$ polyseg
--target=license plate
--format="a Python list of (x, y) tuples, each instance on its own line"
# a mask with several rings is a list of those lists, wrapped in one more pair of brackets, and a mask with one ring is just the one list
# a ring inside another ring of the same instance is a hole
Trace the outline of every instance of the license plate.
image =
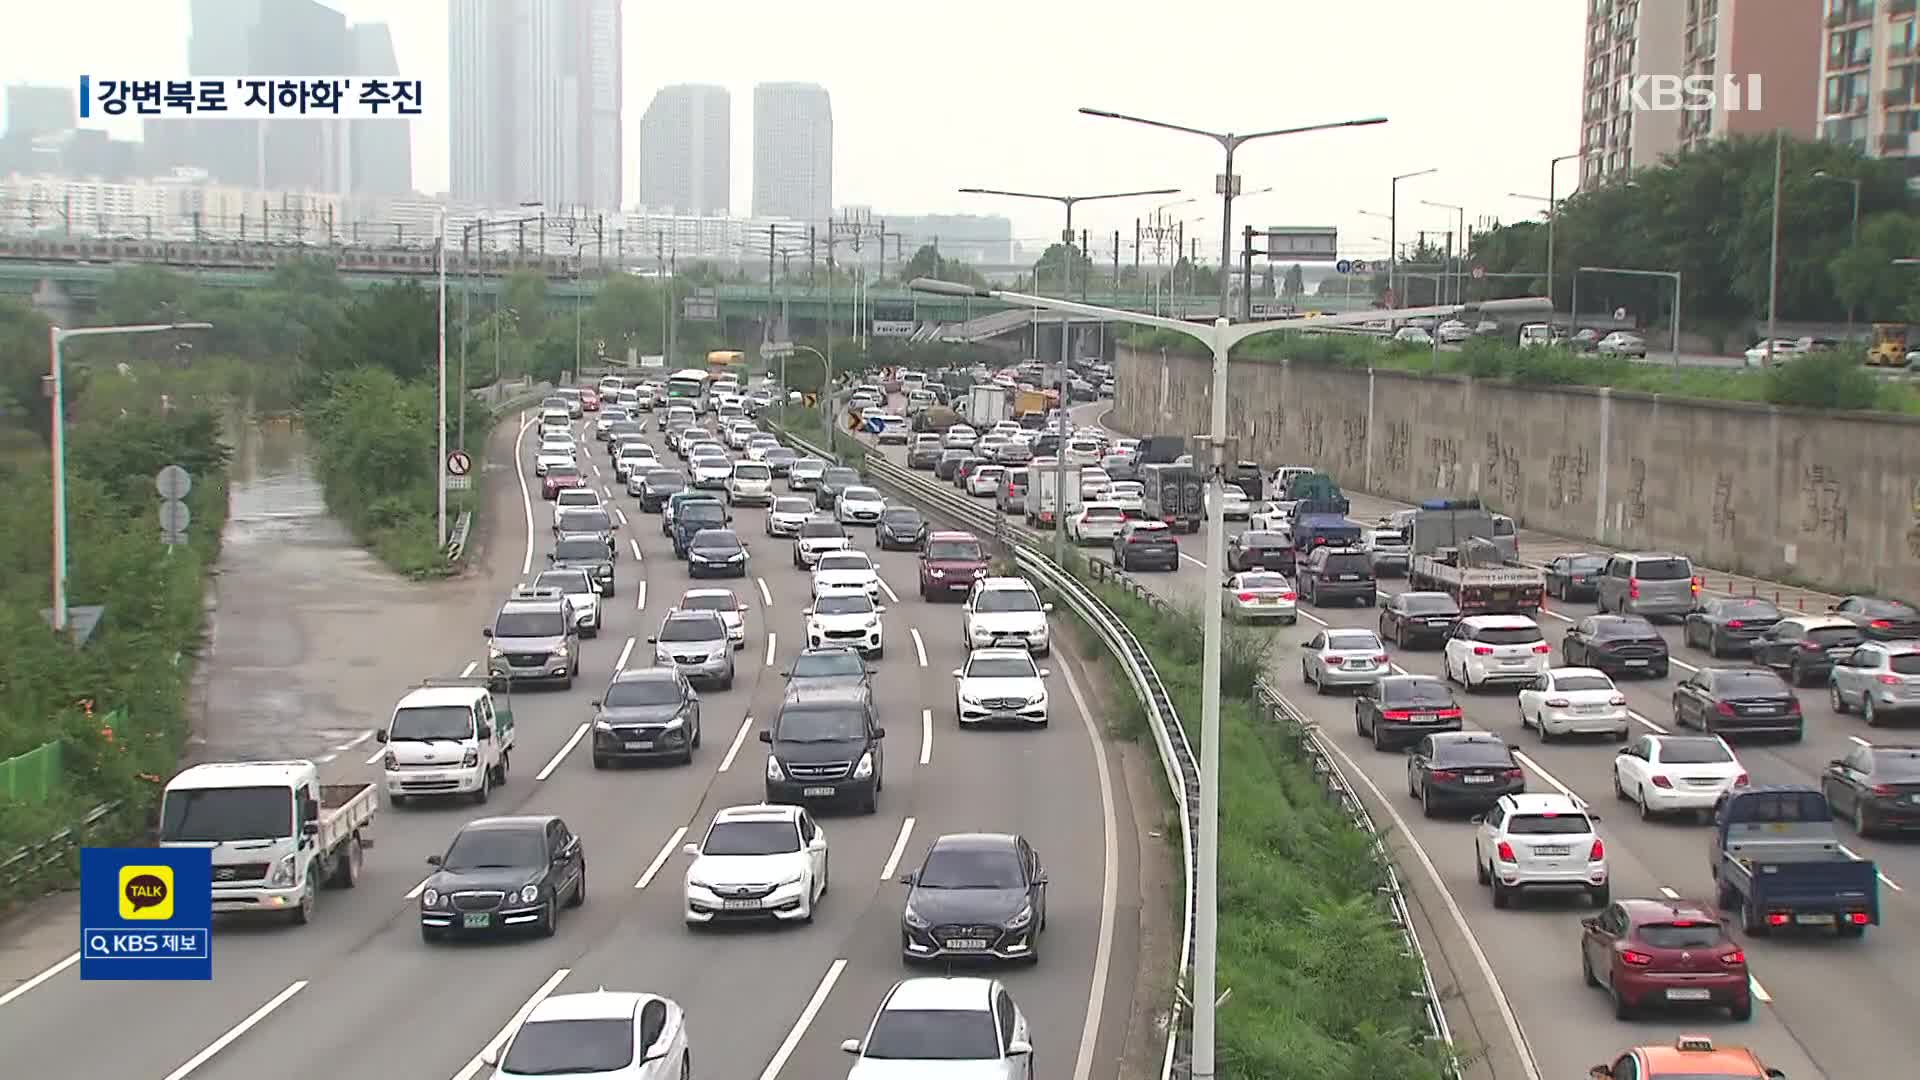
[(1363, 669), (1372, 667), (1373, 662), (1370, 660), (1361, 660), (1351, 659), (1345, 662), (1348, 668)]
[(644, 740), (640, 741), (628, 741), (623, 744), (626, 750), (633, 751), (640, 751), (651, 750), (653, 747), (653, 742), (649, 740)]
[(946, 942), (946, 947), (955, 950), (984, 950), (987, 946), (986, 939), (968, 938), (966, 939), (952, 939)]
[(1648, 661), (1644, 659), (1629, 659), (1624, 662), (1625, 666), (1632, 667), (1643, 667), (1648, 665)]
[(1667, 998), (1672, 1001), (1706, 1001), (1711, 999), (1710, 991), (1703, 989), (1691, 989), (1671, 988), (1666, 991)]
[(1905, 797), (1905, 801), (1909, 804), (1920, 805), (1920, 794), (1913, 794)]
[(468, 929), (484, 929), (490, 926), (491, 915), (487, 913), (470, 913), (463, 916), (463, 926)]
[(1570, 854), (1570, 848), (1563, 846), (1540, 846), (1533, 848), (1533, 854), (1545, 857), (1551, 856), (1558, 857), (1563, 857)]
[(1795, 916), (1795, 922), (1800, 925), (1817, 926), (1830, 926), (1834, 924), (1836, 918), (1830, 914), (1809, 914)]
[(724, 910), (759, 910), (762, 906), (762, 901), (758, 899), (726, 899), (721, 902)]
[(1576, 707), (1578, 712), (1585, 713), (1596, 713), (1604, 710), (1606, 706), (1599, 704), (1583, 704)]
[(1411, 720), (1415, 723), (1430, 723), (1434, 722), (1438, 719), (1437, 714), (1423, 713), (1412, 715)]
[(1747, 710), (1753, 715), (1775, 715), (1779, 710), (1773, 707), (1757, 707)]
[(1484, 784), (1491, 783), (1493, 778), (1489, 776), (1471, 775), (1463, 778), (1464, 782), (1471, 784)]
[(822, 786), (818, 787), (806, 787), (802, 789), (802, 795), (809, 798), (820, 797), (830, 797), (834, 795), (835, 789), (829, 786)]
[(1360, 580), (1360, 575), (1354, 574), (1344, 574), (1339, 576), (1339, 580), (1346, 581), (1355, 581)]

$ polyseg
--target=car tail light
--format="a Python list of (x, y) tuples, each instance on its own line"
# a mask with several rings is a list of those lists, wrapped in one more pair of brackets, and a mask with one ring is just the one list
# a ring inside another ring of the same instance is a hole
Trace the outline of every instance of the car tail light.
[(1456, 706), (1443, 709), (1437, 710), (1435, 714), (1438, 718), (1445, 719), (1460, 719), (1462, 716), (1462, 710)]
[(1532, 653), (1539, 655), (1549, 655), (1551, 652), (1551, 646), (1547, 643), (1543, 642), (1533, 646)]
[(1738, 949), (1735, 949), (1722, 955), (1721, 960), (1724, 964), (1730, 967), (1741, 966), (1746, 963), (1746, 958), (1744, 952)]
[(1696, 576), (1690, 579), (1690, 592), (1697, 597), (1701, 591), (1702, 586), (1702, 582), (1700, 578)]
[(1723, 701), (1715, 703), (1715, 710), (1718, 715), (1729, 717), (1736, 716), (1734, 708), (1728, 703)]
[(1373, 657), (1374, 663), (1383, 665), (1389, 663), (1389, 655), (1382, 653)]
[(1522, 769), (1515, 767), (1504, 770), (1503, 777), (1510, 780), (1519, 779), (1524, 779), (1524, 773)]
[(1890, 628), (1892, 624), (1890, 620), (1881, 619), (1871, 620), (1869, 626), (1874, 629), (1878, 629), (1882, 630)]
[(1801, 707), (1797, 697), (1790, 697), (1787, 702), (1787, 712), (1791, 715), (1798, 715), (1801, 711)]
[(1896, 793), (1892, 785), (1882, 784), (1875, 784), (1870, 791), (1876, 796), (1890, 796)]
[(1453, 770), (1432, 770), (1427, 778), (1431, 781), (1448, 782), (1459, 780), (1459, 773)]
[(1765, 917), (1768, 925), (1774, 927), (1784, 926), (1788, 924), (1790, 917), (1787, 913), (1770, 913)]
[(1517, 859), (1513, 849), (1507, 841), (1500, 841), (1497, 846), (1496, 852), (1498, 861), (1508, 863), (1516, 863)]
[(1239, 601), (1244, 602), (1250, 602), (1255, 599), (1255, 594), (1251, 592), (1247, 592), (1243, 591), (1236, 594)]
[(1549, 698), (1544, 703), (1547, 707), (1554, 708), (1568, 708), (1571, 704), (1570, 699), (1562, 698)]
[(1869, 915), (1865, 912), (1856, 911), (1847, 914), (1847, 921), (1853, 925), (1862, 926), (1868, 925), (1870, 920)]
[(1726, 627), (1730, 629), (1737, 629), (1743, 627), (1744, 624), (1742, 620), (1736, 619), (1731, 619), (1726, 622)]
[(1493, 655), (1494, 649), (1487, 646), (1475, 646), (1472, 653), (1477, 656), (1488, 656)]
[(1637, 578), (1630, 578), (1628, 584), (1628, 592), (1629, 598), (1636, 599), (1640, 597), (1640, 586)]
[(1602, 861), (1605, 856), (1605, 850), (1603, 842), (1597, 836), (1591, 845), (1588, 857), (1590, 862), (1595, 862)]
[(1749, 785), (1750, 781), (1749, 775), (1744, 771), (1736, 776), (1733, 782), (1733, 787), (1744, 787)]
[(1385, 720), (1396, 721), (1406, 721), (1410, 719), (1411, 713), (1406, 710), (1386, 710), (1381, 713), (1381, 718)]
[(1822, 647), (1819, 643), (1812, 641), (1804, 641), (1799, 644), (1799, 648), (1808, 652), (1820, 652)]
[(1629, 949), (1621, 952), (1621, 958), (1624, 963), (1633, 966), (1648, 966), (1652, 964), (1654, 958), (1649, 954)]
[(1280, 598), (1284, 600), (1292, 601), (1297, 599), (1296, 593), (1292, 591), (1285, 591), (1280, 594)]
[(1617, 694), (1609, 698), (1608, 704), (1615, 706), (1623, 706), (1627, 704), (1627, 699), (1622, 695)]
[(1673, 786), (1669, 778), (1663, 775), (1657, 775), (1650, 778), (1654, 786), (1662, 789), (1671, 790)]
[(1882, 674), (1877, 677), (1877, 681), (1884, 685), (1896, 686), (1901, 685), (1903, 681), (1899, 676), (1888, 674)]

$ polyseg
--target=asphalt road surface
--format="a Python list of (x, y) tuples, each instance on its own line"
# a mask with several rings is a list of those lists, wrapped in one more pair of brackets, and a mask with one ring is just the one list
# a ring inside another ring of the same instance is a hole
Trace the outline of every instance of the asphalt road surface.
[[(845, 1073), (842, 1039), (861, 1036), (886, 988), (910, 974), (899, 958), (900, 872), (916, 867), (934, 836), (972, 830), (1024, 832), (1051, 872), (1050, 917), (1039, 966), (1000, 971), (1031, 1021), (1041, 1073), (1081, 1079), (1114, 1075), (1138, 969), (1134, 931), (1114, 914), (1137, 904), (1138, 848), (1117, 761), (1102, 744), (1088, 697), (1094, 677), (1052, 656), (1053, 722), (1048, 729), (960, 734), (953, 724), (951, 670), (962, 663), (959, 607), (922, 602), (912, 553), (881, 553), (862, 535), (888, 586), (887, 650), (874, 679), (887, 732), (886, 786), (875, 816), (821, 813), (830, 846), (831, 888), (813, 925), (690, 933), (682, 923), (683, 839), (697, 839), (718, 808), (762, 799), (764, 751), (755, 734), (783, 696), (782, 673), (802, 646), (809, 579), (792, 567), (786, 542), (764, 536), (764, 510), (741, 508), (734, 523), (752, 547), (748, 577), (727, 584), (751, 607), (734, 690), (702, 692), (704, 743), (692, 765), (593, 770), (584, 741), (592, 701), (619, 665), (648, 663), (647, 637), (690, 581), (658, 527), (613, 481), (602, 447), (582, 437), (623, 520), (617, 596), (606, 600), (605, 630), (584, 644), (584, 674), (571, 691), (517, 689), (512, 698), (519, 733), (509, 781), (488, 804), (383, 806), (358, 889), (323, 892), (313, 926), (223, 924), (217, 929), (213, 983), (83, 983), (69, 960), (44, 972), (6, 971), (0, 989), (0, 1072), (8, 1076), (257, 1080), (261, 1077), (469, 1079), (484, 1072), (480, 1052), (502, 1044), (526, 1009), (548, 994), (607, 988), (662, 992), (686, 1007), (698, 1076), (809, 1080)], [(428, 866), (465, 819), (518, 812), (559, 813), (584, 840), (590, 884), (586, 906), (563, 917), (555, 938), (427, 947), (419, 937), (415, 898)], [(551, 512), (532, 480), (532, 437), (523, 425), (513, 445), (515, 470), (500, 470), (517, 520), (495, 521), (490, 556), (524, 575), (544, 566)], [(329, 782), (378, 780), (379, 745), (366, 741), (322, 767)], [(436, 633), (472, 640), (475, 665), (484, 664), (479, 625), (444, 625)]]

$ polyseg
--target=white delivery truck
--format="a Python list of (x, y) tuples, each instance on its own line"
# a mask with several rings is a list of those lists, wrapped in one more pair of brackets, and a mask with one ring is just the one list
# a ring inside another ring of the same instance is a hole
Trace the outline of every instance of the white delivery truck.
[(369, 830), (378, 802), (372, 783), (322, 784), (316, 764), (307, 760), (274, 761), (205, 763), (188, 768), (169, 781), (162, 795), (158, 841), (162, 848), (207, 848), (212, 853), (212, 910), (216, 913), (272, 913), (300, 926), (311, 921), (320, 887), (353, 888), (363, 867), (363, 849), (372, 846)]
[[(466, 796), (479, 804), (487, 801), (494, 786), (506, 783), (515, 733), (510, 700), (497, 700), (485, 677), (430, 679), (408, 692), (397, 704), (387, 726), (375, 735), (388, 748), (384, 756), (384, 785), (390, 801), (397, 806), (416, 796)], [(511, 692), (503, 686), (502, 699)]]
[(971, 387), (966, 403), (965, 416), (971, 426), (984, 432), (997, 423), (1011, 417), (1011, 396), (1007, 387), (993, 383), (976, 383)]
[[(1063, 526), (1064, 520), (1078, 513), (1084, 501), (1081, 484), (1081, 468), (1077, 465), (1052, 464), (1029, 468), (1025, 516), (1029, 525), (1047, 529)], [(1064, 507), (1059, 500), (1063, 494), (1065, 499)]]

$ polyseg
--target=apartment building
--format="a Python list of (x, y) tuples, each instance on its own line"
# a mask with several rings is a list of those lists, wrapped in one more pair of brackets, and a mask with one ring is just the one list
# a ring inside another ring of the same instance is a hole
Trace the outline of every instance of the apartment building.
[(1920, 0), (1823, 0), (1818, 112), (1820, 137), (1853, 145), (1870, 156), (1903, 158), (1909, 161), (1909, 176), (1920, 174), (1920, 145), (1912, 136), (1920, 126), (1920, 56), (1916, 56), (1916, 15)]

